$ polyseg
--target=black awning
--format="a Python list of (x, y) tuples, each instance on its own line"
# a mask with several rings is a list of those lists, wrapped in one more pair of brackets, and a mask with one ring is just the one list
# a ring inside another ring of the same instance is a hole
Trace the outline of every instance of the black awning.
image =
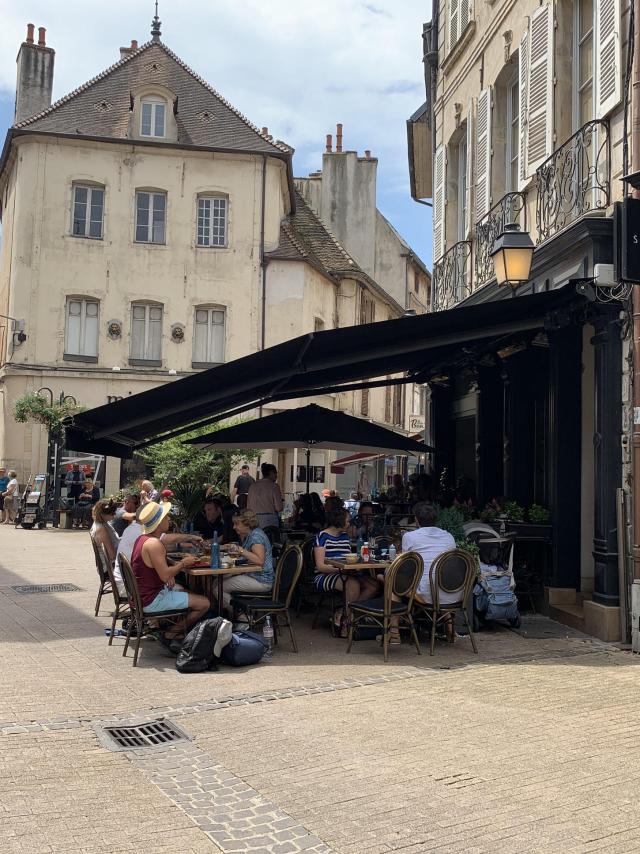
[(124, 457), (130, 456), (136, 447), (157, 436), (195, 423), (219, 420), (260, 405), (293, 398), (318, 395), (356, 384), (387, 385), (388, 381), (374, 379), (396, 374), (406, 374), (401, 382), (427, 382), (445, 365), (514, 333), (543, 328), (556, 322), (553, 315), (564, 317), (584, 304), (589, 295), (588, 285), (571, 283), (557, 290), (387, 321), (308, 334), (220, 366), (79, 414), (67, 429), (67, 448)]

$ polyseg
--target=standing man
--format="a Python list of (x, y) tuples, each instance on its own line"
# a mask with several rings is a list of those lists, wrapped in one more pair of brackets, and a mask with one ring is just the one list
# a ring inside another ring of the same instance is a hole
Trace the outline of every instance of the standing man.
[(82, 492), (85, 478), (85, 474), (81, 471), (78, 463), (74, 463), (71, 470), (67, 472), (65, 479), (65, 486), (67, 489), (67, 497), (76, 501)]
[(241, 468), (241, 474), (237, 477), (231, 492), (231, 500), (233, 504), (236, 500), (236, 496), (248, 494), (250, 488), (256, 481), (250, 474), (249, 464), (243, 464)]
[(3, 494), (6, 490), (9, 482), (9, 478), (6, 472), (6, 469), (2, 467), (0, 470), (0, 521), (3, 522), (7, 521), (6, 512), (4, 508), (4, 499)]
[(266, 527), (280, 527), (280, 515), (284, 506), (282, 494), (277, 481), (277, 469), (273, 464), (263, 463), (261, 467), (262, 478), (252, 484), (249, 490), (247, 502), (247, 508), (257, 514), (259, 525), (262, 529)]

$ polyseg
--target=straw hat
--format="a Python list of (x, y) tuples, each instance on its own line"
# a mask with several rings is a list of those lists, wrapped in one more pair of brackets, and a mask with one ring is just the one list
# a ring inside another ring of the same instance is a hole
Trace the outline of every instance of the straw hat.
[(139, 510), (138, 521), (142, 528), (144, 534), (149, 534), (154, 531), (171, 510), (171, 504), (166, 502), (160, 503), (150, 501)]

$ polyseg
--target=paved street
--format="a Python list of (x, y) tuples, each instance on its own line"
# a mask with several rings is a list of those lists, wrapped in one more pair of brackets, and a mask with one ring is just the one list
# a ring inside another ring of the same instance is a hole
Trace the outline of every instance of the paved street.
[[(145, 641), (137, 670), (122, 655), (121, 638), (109, 649), (103, 630), (108, 621), (109, 601), (94, 619), (96, 578), (87, 532), (0, 530), (0, 745), (0, 852), (244, 852), (335, 852), (339, 854), (399, 852), (637, 852), (640, 848), (640, 721), (636, 712), (640, 671), (631, 655), (540, 618), (525, 620), (522, 633), (500, 630), (479, 635), (480, 654), (474, 657), (466, 640), (419, 657), (409, 645), (393, 650), (387, 666), (374, 642), (357, 643), (351, 655), (322, 628), (312, 633), (308, 614), (297, 620), (301, 654), (293, 655), (284, 642), (271, 663), (243, 671), (224, 670), (189, 677), (178, 674), (163, 649)], [(95, 730), (103, 723), (150, 719), (167, 715), (191, 737), (170, 747), (115, 752), (104, 747)], [(79, 591), (60, 593), (24, 593), (11, 589), (20, 585), (74, 583)]]

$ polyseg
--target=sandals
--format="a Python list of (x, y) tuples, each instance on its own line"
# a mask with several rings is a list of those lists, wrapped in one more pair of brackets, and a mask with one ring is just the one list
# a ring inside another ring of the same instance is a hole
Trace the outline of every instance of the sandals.
[[(401, 639), (399, 630), (391, 630), (389, 633), (389, 645), (401, 645)], [(381, 634), (376, 636), (376, 640), (379, 644), (383, 644), (383, 635)]]

